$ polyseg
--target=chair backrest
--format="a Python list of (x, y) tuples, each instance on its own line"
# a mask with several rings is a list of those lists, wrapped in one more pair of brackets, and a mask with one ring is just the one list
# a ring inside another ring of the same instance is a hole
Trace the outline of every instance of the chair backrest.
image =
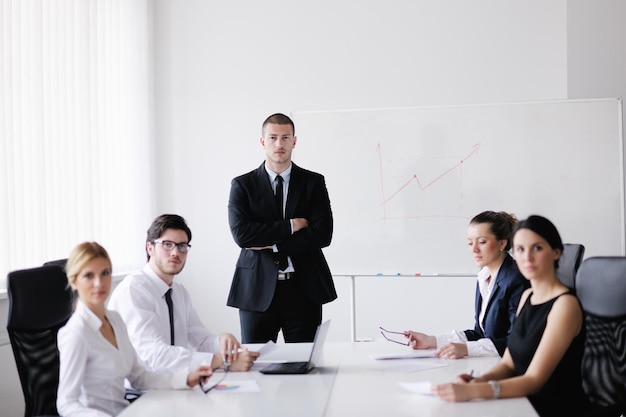
[(626, 414), (626, 257), (593, 257), (585, 260), (579, 268), (576, 279), (577, 294), (585, 314), (586, 338), (582, 364), (583, 386), (590, 399), (594, 404), (616, 410)]
[(68, 287), (65, 272), (58, 266), (44, 266), (36, 268), (10, 272), (7, 277), (7, 289), (9, 306), (7, 322), (7, 328), (25, 400), (25, 416), (46, 415), (58, 415), (56, 401), (59, 377), (59, 357), (57, 345), (57, 332), (67, 321), (73, 312), (72, 290)]
[(51, 266), (55, 265), (61, 267), (64, 271), (67, 262), (67, 258), (62, 258), (64, 259), (58, 259), (50, 261), (45, 262), (43, 265), (46, 266)]
[(585, 247), (581, 244), (565, 243), (563, 251), (559, 260), (559, 266), (556, 272), (557, 273), (557, 277), (561, 283), (565, 285), (571, 289), (575, 290), (575, 278), (578, 270), (582, 262), (585, 250)]

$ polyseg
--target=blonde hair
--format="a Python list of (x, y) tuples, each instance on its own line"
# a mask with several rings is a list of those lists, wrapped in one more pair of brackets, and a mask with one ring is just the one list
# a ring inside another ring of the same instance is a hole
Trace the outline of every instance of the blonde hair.
[(110, 258), (106, 250), (101, 245), (96, 242), (83, 242), (75, 247), (72, 251), (65, 266), (68, 282), (70, 285), (74, 283), (81, 270), (91, 261), (97, 258), (103, 258), (112, 266)]

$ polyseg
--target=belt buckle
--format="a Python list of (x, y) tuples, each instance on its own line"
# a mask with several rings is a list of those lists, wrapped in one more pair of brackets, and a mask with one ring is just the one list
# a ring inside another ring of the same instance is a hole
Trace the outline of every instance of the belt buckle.
[(290, 278), (290, 273), (285, 273), (279, 272), (277, 276), (277, 278), (279, 281), (283, 281), (291, 279)]

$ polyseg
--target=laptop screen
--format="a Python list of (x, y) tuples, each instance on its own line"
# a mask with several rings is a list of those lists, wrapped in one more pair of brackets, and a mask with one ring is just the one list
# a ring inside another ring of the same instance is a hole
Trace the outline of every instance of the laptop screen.
[(319, 325), (314, 340), (312, 349), (309, 361), (309, 370), (319, 365), (323, 351), (324, 343), (329, 329), (330, 323), (330, 319)]

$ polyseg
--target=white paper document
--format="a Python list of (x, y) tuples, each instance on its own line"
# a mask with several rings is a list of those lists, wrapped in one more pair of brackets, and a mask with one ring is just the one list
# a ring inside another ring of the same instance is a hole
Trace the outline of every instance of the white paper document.
[(382, 354), (371, 354), (370, 357), (375, 360), (386, 360), (407, 359), (430, 358), (435, 358), (435, 349), (427, 349), (425, 350), (414, 350), (410, 352), (404, 353)]
[(375, 361), (375, 368), (387, 372), (392, 372), (407, 373), (421, 371), (448, 366), (447, 362), (443, 360), (430, 361), (428, 360), (416, 359), (418, 360), (394, 361)]
[(273, 341), (269, 341), (262, 346), (258, 350), (260, 357), (261, 357), (270, 353), (278, 349), (278, 347)]
[(239, 393), (248, 392), (260, 392), (260, 388), (256, 380), (234, 380), (232, 381), (225, 381), (217, 385), (213, 390), (215, 392), (230, 392), (234, 393), (241, 392)]

